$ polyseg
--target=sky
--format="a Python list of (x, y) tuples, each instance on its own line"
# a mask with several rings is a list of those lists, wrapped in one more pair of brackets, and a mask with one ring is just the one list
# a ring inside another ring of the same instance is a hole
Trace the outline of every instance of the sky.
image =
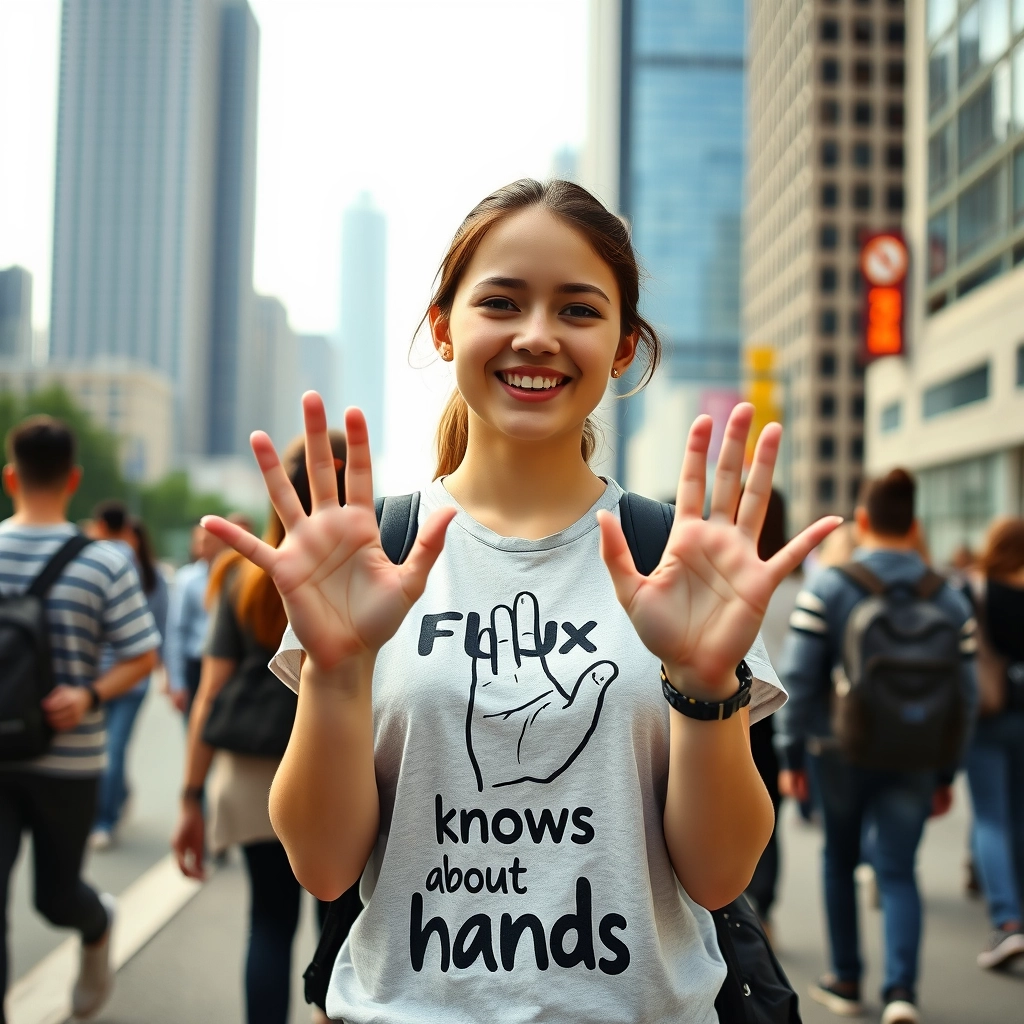
[[(249, 0), (260, 27), (260, 55), (255, 260), (255, 289), (282, 299), (298, 332), (333, 333), (338, 322), (341, 213), (365, 189), (388, 218), (387, 389), (386, 459), (377, 474), (380, 491), (420, 486), (429, 476), (432, 429), (451, 382), (446, 369), (431, 361), (429, 343), (422, 338), (410, 361), (408, 342), (428, 300), (436, 267), (461, 219), (489, 190), (521, 176), (547, 177), (556, 150), (582, 145), (586, 119), (587, 1), (573, 0)], [(48, 321), (60, 4), (57, 0), (0, 0), (0, 268), (17, 262), (34, 276), (33, 321), (41, 329)]]

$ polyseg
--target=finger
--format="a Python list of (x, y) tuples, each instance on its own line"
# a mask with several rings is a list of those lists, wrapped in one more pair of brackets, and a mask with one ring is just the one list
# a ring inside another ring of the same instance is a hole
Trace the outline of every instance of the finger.
[(761, 533), (771, 494), (774, 468), (778, 453), (782, 430), (778, 423), (769, 423), (761, 432), (756, 445), (752, 464), (740, 499), (736, 522), (740, 530), (756, 542)]
[(305, 441), (305, 458), (310, 485), (311, 503), (314, 510), (338, 504), (337, 471), (327, 429), (327, 419), (322, 399), (316, 391), (307, 391), (302, 395)]
[(701, 415), (693, 423), (689, 432), (677, 489), (676, 510), (677, 517), (688, 516), (702, 518), (706, 484), (706, 464), (713, 424), (710, 416)]
[(793, 539), (766, 563), (774, 577), (776, 585), (799, 566), (811, 551), (830, 533), (844, 521), (841, 516), (830, 516), (823, 518), (812, 524)]
[(597, 513), (600, 532), (600, 552), (610, 574), (617, 598), (622, 606), (628, 609), (644, 578), (637, 570), (618, 519), (610, 511), (602, 510)]
[(730, 523), (734, 522), (742, 481), (742, 476), (747, 440), (755, 409), (750, 403), (739, 403), (733, 409), (727, 422), (714, 480), (709, 518), (725, 519)]
[(218, 516), (203, 516), (200, 522), (201, 526), (233, 548), (264, 571), (271, 573), (277, 561), (278, 551), (244, 529)]
[(363, 412), (354, 406), (345, 410), (345, 424), (347, 447), (347, 459), (345, 467), (345, 481), (346, 503), (350, 505), (360, 505), (373, 511), (373, 497), (372, 470), (367, 426)]
[(512, 680), (519, 666), (515, 650), (513, 615), (511, 608), (504, 605), (498, 605), (491, 612), (491, 624), (495, 647), (495, 660), (498, 679)]
[(400, 568), (403, 589), (412, 603), (423, 594), (429, 573), (443, 549), (447, 528), (457, 513), (456, 508), (446, 507), (432, 513), (418, 531), (416, 540), (408, 556)]
[(280, 461), (279, 457), (269, 436), (264, 431), (256, 431), (250, 437), (250, 445), (264, 479), (265, 485), (272, 504), (287, 531), (291, 531), (295, 524), (305, 518), (305, 513), (297, 494)]
[(541, 632), (539, 607), (535, 594), (524, 592), (517, 595), (514, 611), (516, 646), (517, 659), (521, 662), (522, 655), (539, 655), (541, 648)]

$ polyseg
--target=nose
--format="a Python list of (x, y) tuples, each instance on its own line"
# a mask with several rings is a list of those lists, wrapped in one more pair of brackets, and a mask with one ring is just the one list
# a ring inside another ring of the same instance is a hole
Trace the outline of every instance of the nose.
[(557, 353), (560, 349), (560, 344), (557, 339), (557, 321), (541, 304), (531, 311), (521, 332), (517, 334), (512, 343), (513, 350), (527, 352), (534, 355)]

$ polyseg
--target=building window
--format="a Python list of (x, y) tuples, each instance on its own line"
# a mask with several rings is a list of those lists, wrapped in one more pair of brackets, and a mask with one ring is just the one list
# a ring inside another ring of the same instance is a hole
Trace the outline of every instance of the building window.
[(822, 124), (827, 125), (835, 125), (839, 123), (839, 103), (835, 100), (827, 99), (822, 101), (820, 109), (820, 115)]
[(827, 266), (820, 269), (820, 290), (824, 293), (832, 293), (836, 291), (838, 278), (836, 268)]
[(840, 25), (837, 19), (826, 18), (821, 20), (821, 37), (822, 41), (834, 42), (840, 40)]
[(949, 208), (947, 207), (929, 219), (928, 224), (928, 280), (933, 280), (945, 273), (949, 265), (948, 255), (949, 235)]
[(886, 83), (891, 87), (902, 88), (905, 83), (905, 64), (901, 59), (896, 61), (889, 61), (886, 66)]
[(858, 168), (870, 168), (872, 161), (872, 148), (870, 144), (865, 142), (857, 142), (852, 145), (851, 156), (853, 165)]
[(850, 293), (855, 296), (860, 296), (863, 285), (862, 275), (858, 266), (851, 270), (849, 279), (850, 283)]
[(824, 140), (821, 145), (821, 161), (823, 166), (828, 167), (833, 167), (837, 165), (839, 161), (839, 144), (834, 140)]
[[(1015, 220), (1024, 219), (1024, 147), (1016, 151), (1013, 158), (1013, 203)], [(1019, 79), (1024, 90), (1024, 62), (1023, 60)], [(1021, 113), (1021, 122), (1024, 123), (1024, 109)], [(1021, 105), (1024, 106), (1024, 98)]]
[(856, 18), (852, 24), (852, 37), (855, 42), (862, 45), (869, 45), (873, 40), (873, 23), (870, 19), (862, 18)]
[(823, 224), (820, 229), (820, 248), (827, 250), (831, 250), (837, 248), (838, 240), (838, 230), (835, 224)]
[(890, 21), (887, 26), (886, 38), (889, 45), (903, 45), (905, 41), (905, 23), (901, 20), (899, 21)]
[(904, 127), (905, 115), (903, 103), (891, 103), (887, 105), (886, 120), (888, 127), (901, 129)]
[[(1009, 43), (1010, 35), (1006, 0), (981, 0), (961, 16), (958, 33), (959, 79), (961, 84), (967, 82), (982, 66), (992, 63), (1004, 53)], [(1015, 31), (1021, 29), (1021, 18), (1018, 7), (1014, 5)]]
[(864, 442), (862, 436), (854, 436), (850, 442), (850, 457), (852, 461), (859, 462), (863, 460), (864, 452)]
[(863, 183), (853, 185), (852, 194), (852, 204), (855, 209), (862, 210), (870, 209), (872, 205), (872, 193), (871, 186)]
[(1004, 226), (1003, 177), (1001, 167), (997, 167), (961, 194), (958, 200), (957, 228), (958, 256), (964, 257), (1000, 233)]
[(957, 284), (957, 297), (962, 297), (1000, 274), (1003, 268), (1001, 256), (988, 262), (971, 274), (959, 280)]
[(820, 460), (829, 461), (835, 459), (835, 438), (831, 435), (821, 435), (818, 440), (818, 456)]
[(954, 46), (952, 36), (948, 36), (937, 44), (929, 59), (928, 76), (929, 113), (934, 113), (944, 107), (949, 98), (951, 85), (953, 78)]
[(957, 13), (957, 0), (926, 0), (926, 39), (930, 44), (951, 26)]
[(856, 224), (851, 228), (850, 237), (850, 242), (852, 250), (859, 253), (862, 247), (864, 240), (870, 232), (865, 224)]
[(952, 379), (928, 388), (923, 394), (923, 418), (929, 419), (961, 407), (987, 399), (989, 394), (989, 363)]
[(927, 304), (927, 311), (928, 315), (933, 315), (945, 307), (948, 303), (948, 294), (944, 291), (929, 298)]
[(886, 207), (888, 211), (896, 213), (901, 212), (904, 208), (904, 190), (902, 186), (888, 186), (886, 193)]
[(856, 380), (863, 380), (865, 373), (865, 368), (858, 355), (854, 355), (850, 361), (850, 372), (852, 377)]
[(837, 364), (835, 355), (831, 353), (822, 353), (819, 360), (819, 372), (822, 377), (831, 378), (836, 376)]
[(1008, 62), (1004, 61), (994, 69), (993, 74), (969, 100), (963, 104), (958, 114), (958, 154), (960, 171), (965, 170), (973, 161), (1006, 138), (1009, 127), (1010, 107), (1010, 74)]
[(870, 103), (862, 101), (858, 101), (853, 106), (853, 120), (855, 125), (862, 126), (869, 126), (872, 122), (872, 107)]
[(818, 477), (817, 484), (817, 496), (819, 501), (824, 502), (830, 502), (834, 500), (835, 494), (835, 479), (830, 475)]
[(820, 333), (824, 335), (835, 335), (837, 330), (837, 312), (833, 309), (824, 309), (820, 311), (819, 322)]
[(893, 170), (903, 170), (905, 161), (904, 154), (904, 148), (902, 144), (891, 144), (886, 147), (886, 167)]
[(822, 75), (822, 81), (827, 84), (833, 84), (839, 82), (839, 62), (832, 58), (827, 58), (822, 61), (821, 71)]
[(902, 411), (902, 404), (899, 400), (886, 405), (881, 409), (880, 418), (880, 431), (883, 433), (889, 433), (897, 430), (901, 427)]
[(834, 418), (836, 413), (836, 401), (834, 395), (828, 394), (820, 396), (819, 403), (819, 414), (822, 418), (829, 419)]
[(1024, 342), (1017, 346), (1016, 355), (1016, 387), (1024, 387)]
[(865, 408), (865, 401), (863, 395), (856, 395), (851, 400), (851, 415), (854, 420), (863, 421)]
[(856, 86), (868, 86), (871, 84), (873, 75), (873, 67), (870, 61), (860, 60), (854, 62), (853, 67), (853, 81)]
[(929, 194), (933, 194), (941, 190), (948, 182), (951, 170), (952, 128), (952, 122), (948, 122), (929, 139), (928, 148), (928, 186)]
[(821, 195), (821, 202), (823, 207), (828, 208), (835, 208), (838, 204), (838, 186), (833, 183), (827, 183), (822, 186)]
[(849, 500), (854, 506), (859, 503), (862, 484), (862, 479), (858, 476), (850, 477), (849, 484)]

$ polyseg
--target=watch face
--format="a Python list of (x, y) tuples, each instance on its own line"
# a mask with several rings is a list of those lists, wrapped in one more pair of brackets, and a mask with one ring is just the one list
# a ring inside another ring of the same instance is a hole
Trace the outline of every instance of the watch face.
[(905, 243), (896, 235), (880, 235), (870, 239), (865, 243), (861, 256), (861, 266), (864, 276), (871, 285), (886, 287), (898, 284), (905, 278), (908, 266), (908, 255)]

